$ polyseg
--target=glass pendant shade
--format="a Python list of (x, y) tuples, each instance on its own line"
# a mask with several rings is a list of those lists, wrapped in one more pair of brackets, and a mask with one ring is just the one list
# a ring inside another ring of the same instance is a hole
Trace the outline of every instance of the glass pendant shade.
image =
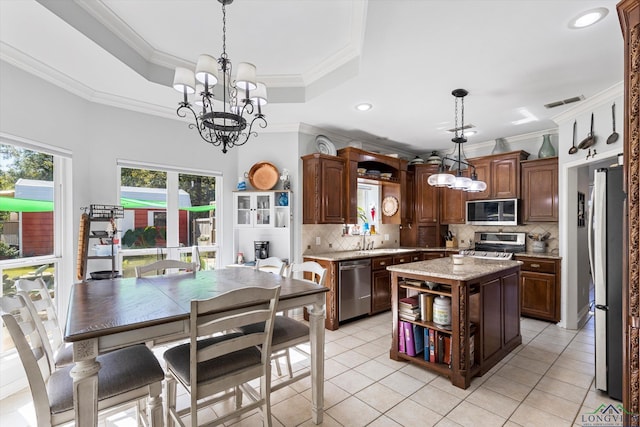
[(204, 85), (206, 85), (210, 88), (217, 84), (218, 80), (218, 62), (212, 55), (203, 54), (199, 56), (196, 66), (195, 73), (195, 77), (198, 81)]
[(173, 84), (173, 88), (177, 91), (184, 94), (191, 94), (195, 93), (195, 82), (194, 73), (190, 70), (186, 68), (180, 67), (176, 67), (175, 71)]
[(476, 180), (472, 180), (470, 185), (469, 186), (465, 191), (470, 192), (481, 192), (486, 190), (487, 186), (486, 182)]
[(462, 176), (456, 176), (453, 183), (450, 187), (450, 188), (462, 190), (466, 190), (470, 186), (472, 181), (470, 178)]
[(432, 186), (441, 187), (451, 187), (454, 183), (456, 178), (453, 174), (447, 173), (440, 173), (429, 176), (428, 180), (428, 184)]

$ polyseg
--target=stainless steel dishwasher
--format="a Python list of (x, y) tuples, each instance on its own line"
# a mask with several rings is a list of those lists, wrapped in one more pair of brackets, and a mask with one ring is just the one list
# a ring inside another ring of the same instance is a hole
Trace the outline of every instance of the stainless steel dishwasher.
[(341, 321), (347, 320), (370, 312), (371, 300), (371, 259), (359, 259), (339, 262), (339, 278), (338, 291), (339, 301), (338, 320)]

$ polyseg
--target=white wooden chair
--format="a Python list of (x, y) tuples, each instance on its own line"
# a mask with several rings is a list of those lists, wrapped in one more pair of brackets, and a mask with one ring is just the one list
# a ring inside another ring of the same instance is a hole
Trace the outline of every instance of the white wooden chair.
[[(277, 359), (286, 358), (289, 379), (276, 383), (271, 389), (275, 391), (303, 378), (310, 375), (310, 369), (305, 369), (295, 375), (294, 376), (291, 361), (290, 349), (295, 347), (298, 352), (305, 354), (307, 358), (311, 356), (296, 346), (310, 341), (309, 326), (305, 323), (286, 316), (276, 316), (272, 342), (272, 356), (276, 363), (278, 375), (281, 375)], [(306, 273), (312, 276), (309, 278), (295, 277), (302, 280), (307, 280), (320, 285), (324, 285), (326, 269), (316, 262), (311, 261), (302, 263), (290, 265), (288, 271), (289, 277)], [(258, 323), (239, 328), (242, 333), (250, 333), (260, 330), (263, 326)]]
[[(73, 381), (70, 375), (72, 365), (56, 370), (51, 369), (45, 348), (44, 327), (36, 319), (34, 315), (36, 309), (23, 294), (0, 297), (0, 305), (3, 321), (14, 343), (26, 373), (34, 404), (38, 426), (57, 426), (74, 420)], [(138, 421), (146, 425), (162, 425), (162, 400), (161, 396), (164, 373), (158, 361), (146, 346), (137, 345), (108, 353), (97, 358), (101, 366), (98, 376), (98, 410), (103, 411), (118, 408), (126, 404), (138, 403)], [(148, 420), (144, 419), (140, 401), (149, 397), (146, 413)]]
[(256, 270), (271, 272), (278, 275), (283, 275), (285, 270), (286, 264), (280, 258), (274, 257), (268, 257), (268, 258), (256, 260), (255, 267)]
[[(199, 409), (235, 395), (236, 399), (236, 409), (208, 423), (207, 425), (223, 424), (243, 413), (260, 407), (264, 425), (271, 426), (270, 395), (270, 353), (274, 319), (280, 290), (280, 286), (270, 289), (250, 287), (227, 292), (211, 299), (191, 301), (190, 328), (190, 342), (167, 350), (163, 355), (167, 365), (166, 408), (166, 425), (171, 426), (176, 422), (184, 427), (182, 417), (191, 414), (191, 426), (198, 426)], [(190, 406), (180, 411), (176, 410), (176, 391), (177, 381), (190, 393)], [(262, 331), (246, 334), (226, 331), (257, 322), (264, 324)], [(256, 378), (260, 379), (259, 393), (247, 383)], [(241, 405), (243, 393), (248, 396), (252, 403)], [(249, 310), (241, 308), (254, 304), (257, 308)], [(226, 310), (222, 315), (215, 315), (219, 310)], [(238, 310), (229, 312), (229, 309), (238, 306)], [(227, 391), (231, 388), (235, 389), (235, 393)]]
[(16, 283), (17, 291), (26, 298), (30, 299), (38, 314), (42, 322), (50, 345), (51, 353), (48, 355), (50, 360), (52, 370), (73, 363), (72, 345), (64, 343), (57, 316), (57, 312), (46, 284), (43, 279), (39, 278), (33, 280), (19, 279)]
[(193, 262), (187, 262), (169, 259), (161, 260), (146, 265), (135, 267), (136, 277), (141, 278), (145, 273), (152, 272), (156, 275), (162, 275), (166, 274), (167, 270), (172, 270), (177, 271), (182, 270), (194, 273), (197, 271), (197, 263)]

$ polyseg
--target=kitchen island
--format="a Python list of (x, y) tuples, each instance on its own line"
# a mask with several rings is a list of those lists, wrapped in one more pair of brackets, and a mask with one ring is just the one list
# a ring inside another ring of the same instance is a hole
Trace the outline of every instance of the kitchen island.
[[(390, 357), (395, 360), (406, 360), (448, 377), (455, 386), (467, 389), (473, 377), (482, 376), (522, 342), (520, 331), (520, 302), (519, 279), (521, 262), (508, 260), (492, 260), (463, 257), (461, 265), (455, 265), (451, 257), (408, 263), (388, 267), (392, 280), (392, 308), (393, 330)], [(435, 323), (430, 318), (410, 320), (400, 312), (401, 298), (413, 296), (420, 300), (419, 294), (426, 294), (430, 297), (445, 296), (451, 299), (450, 325), (445, 326)], [(416, 346), (415, 352), (410, 350), (406, 336), (411, 330), (413, 342), (423, 336), (423, 347)]]

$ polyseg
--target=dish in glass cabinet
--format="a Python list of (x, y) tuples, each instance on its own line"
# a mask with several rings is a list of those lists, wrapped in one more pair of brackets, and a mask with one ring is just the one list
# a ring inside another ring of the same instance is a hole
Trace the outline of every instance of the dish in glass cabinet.
[(388, 196), (383, 199), (382, 204), (382, 211), (383, 215), (388, 216), (392, 216), (397, 212), (399, 207), (399, 203), (397, 198), (392, 196)]
[(334, 156), (337, 155), (337, 151), (334, 145), (329, 138), (323, 135), (318, 135), (316, 138), (316, 144), (317, 148), (320, 153)]

